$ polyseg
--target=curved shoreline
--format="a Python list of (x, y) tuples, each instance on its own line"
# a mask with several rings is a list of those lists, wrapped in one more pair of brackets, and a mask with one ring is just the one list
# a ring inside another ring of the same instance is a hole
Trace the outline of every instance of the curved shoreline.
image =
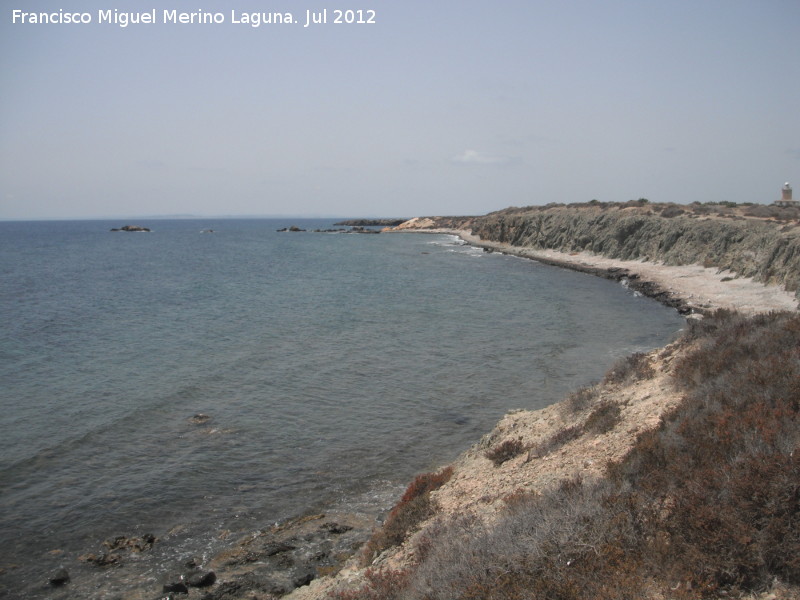
[(399, 233), (425, 233), (455, 235), (467, 243), (491, 252), (495, 251), (626, 283), (629, 288), (675, 309), (685, 316), (708, 314), (717, 309), (735, 310), (747, 314), (786, 310), (791, 311), (800, 309), (796, 295), (776, 285), (766, 285), (749, 278), (740, 277), (733, 272), (704, 267), (698, 264), (675, 266), (643, 261), (632, 261), (613, 259), (585, 252), (571, 253), (522, 247), (483, 239), (466, 230), (438, 228), (430, 229), (408, 228), (388, 230)]
[[(492, 523), (504, 509), (507, 499), (519, 494), (537, 494), (577, 477), (588, 481), (603, 478), (607, 463), (622, 460), (642, 433), (658, 426), (663, 415), (680, 405), (683, 395), (672, 383), (672, 370), (689, 347), (679, 341), (642, 355), (641, 359), (651, 370), (646, 377), (627, 377), (622, 381), (609, 375), (601, 382), (578, 391), (543, 409), (511, 411), (502, 418), (488, 434), (449, 465), (453, 470), (452, 478), (431, 495), (439, 509), (436, 517), (424, 522), (400, 544), (375, 557), (368, 567), (354, 558), (335, 576), (318, 579), (290, 594), (291, 600), (327, 600), (334, 591), (354, 592), (364, 587), (368, 569), (392, 573), (408, 568), (414, 563), (415, 547), (440, 524), (458, 516), (468, 514), (485, 523)], [(402, 229), (394, 231), (454, 235), (471, 245), (619, 281), (626, 280), (629, 287), (677, 309), (683, 314), (702, 316), (720, 308), (752, 313), (798, 309), (794, 295), (777, 286), (769, 286), (729, 273), (694, 265), (676, 267), (640, 261), (613, 260), (585, 253), (572, 254), (524, 248), (483, 240), (467, 231), (455, 229)], [(536, 449), (565, 431), (587, 423), (593, 410), (607, 404), (619, 407), (619, 422), (609, 430), (568, 440), (551, 454), (527, 451), (497, 466), (487, 458), (487, 450), (513, 442)], [(756, 598), (764, 599), (777, 597), (766, 592)], [(582, 394), (594, 398), (583, 406)]]

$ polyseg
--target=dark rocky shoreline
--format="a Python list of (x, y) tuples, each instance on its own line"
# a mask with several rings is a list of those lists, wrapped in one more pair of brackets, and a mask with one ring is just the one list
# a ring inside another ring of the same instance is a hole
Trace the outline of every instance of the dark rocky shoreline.
[[(632, 272), (628, 269), (619, 267), (609, 268), (596, 267), (537, 256), (529, 259), (545, 264), (588, 274), (623, 283), (630, 289), (676, 310), (682, 315), (688, 315), (698, 313), (702, 314), (706, 312), (701, 308), (690, 304), (683, 298), (675, 295), (653, 282), (641, 279), (639, 275)], [(484, 251), (495, 251), (488, 248), (484, 247)], [(504, 254), (509, 254), (504, 252), (497, 250)]]
[[(319, 577), (334, 574), (353, 556), (369, 537), (376, 524), (376, 516), (354, 513), (333, 512), (304, 515), (250, 533), (205, 561), (202, 557), (193, 557), (180, 563), (161, 567), (160, 572), (144, 578), (133, 566), (161, 543), (152, 533), (141, 536), (120, 536), (104, 541), (99, 552), (80, 555), (74, 568), (69, 561), (53, 570), (42, 583), (42, 591), (54, 600), (66, 600), (74, 598), (101, 598), (108, 600), (234, 600), (246, 597), (267, 600), (281, 597)], [(5, 593), (14, 594), (14, 590), (6, 589)]]

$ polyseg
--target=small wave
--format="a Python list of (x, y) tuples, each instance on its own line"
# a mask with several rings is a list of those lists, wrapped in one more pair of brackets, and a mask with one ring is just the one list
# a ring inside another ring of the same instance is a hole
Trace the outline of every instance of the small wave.
[(639, 297), (643, 297), (642, 293), (636, 290), (631, 289), (630, 284), (630, 282), (628, 278), (624, 278), (620, 280), (620, 285), (627, 290), (631, 291), (633, 296), (638, 298)]
[(446, 234), (442, 234), (442, 239), (435, 239), (426, 243), (430, 245), (441, 246), (465, 246), (469, 244), (456, 235)]

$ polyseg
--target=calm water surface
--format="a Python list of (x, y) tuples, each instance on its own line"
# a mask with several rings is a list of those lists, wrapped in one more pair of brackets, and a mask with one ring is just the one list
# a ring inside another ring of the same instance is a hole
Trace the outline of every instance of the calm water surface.
[[(288, 517), (338, 504), (385, 507), (414, 473), (435, 468), (475, 443), (508, 409), (545, 407), (579, 385), (595, 380), (620, 356), (664, 344), (683, 324), (678, 314), (613, 282), (465, 246), (449, 235), (354, 235), (275, 232), (293, 223), (307, 229), (331, 227), (332, 220), (137, 220), (152, 233), (111, 233), (122, 222), (0, 222), (0, 592), (10, 597), (63, 597), (41, 585), (58, 564), (80, 570), (77, 555), (98, 550), (104, 538), (153, 532), (163, 541), (141, 569), (154, 571), (167, 562), (221, 549), (220, 531), (246, 532)], [(190, 419), (201, 412), (211, 419), (197, 426)]]

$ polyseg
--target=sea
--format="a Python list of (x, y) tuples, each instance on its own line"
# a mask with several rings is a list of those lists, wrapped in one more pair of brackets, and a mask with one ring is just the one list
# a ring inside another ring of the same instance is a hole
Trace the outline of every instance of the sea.
[[(0, 596), (10, 598), (109, 598), (94, 571), (77, 557), (101, 550), (104, 539), (153, 534), (160, 540), (133, 570), (103, 570), (102, 578), (124, 577), (132, 587), (190, 556), (212, 556), (241, 535), (293, 517), (334, 508), (377, 512), (389, 508), (415, 474), (440, 468), (475, 443), (509, 410), (542, 408), (597, 379), (620, 357), (664, 345), (685, 325), (678, 313), (611, 281), (469, 246), (453, 235), (404, 233), (353, 234), (313, 232), (333, 227), (334, 219), (148, 219), (132, 221), (151, 232), (112, 232), (128, 221), (0, 221)], [(48, 576), (62, 565), (74, 576), (64, 589), (48, 585)], [(279, 232), (291, 225), (306, 231)]]

